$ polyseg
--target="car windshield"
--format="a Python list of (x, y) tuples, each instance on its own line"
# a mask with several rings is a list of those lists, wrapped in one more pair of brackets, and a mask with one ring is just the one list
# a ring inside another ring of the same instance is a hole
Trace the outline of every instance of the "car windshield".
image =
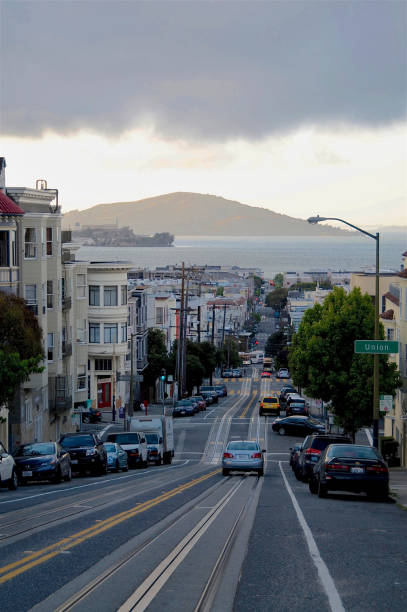
[(158, 435), (155, 433), (146, 433), (146, 442), (149, 444), (157, 444), (158, 442)]
[(51, 443), (34, 443), (36, 444), (22, 445), (15, 450), (14, 456), (40, 456), (51, 455), (55, 453), (55, 445)]
[(90, 447), (95, 445), (94, 438), (90, 435), (81, 435), (77, 436), (71, 436), (73, 437), (68, 436), (63, 438), (60, 443), (64, 448), (85, 447)]
[[(336, 443), (334, 442), (336, 441), (332, 439), (316, 438), (312, 441), (311, 447), (314, 449), (319, 450), (324, 450), (328, 445)], [(342, 441), (343, 444), (346, 441)], [(351, 443), (350, 440), (349, 443)]]
[(322, 423), (316, 419), (312, 417), (309, 417), (304, 421), (310, 423), (313, 425), (322, 425)]
[(110, 442), (111, 440), (120, 444), (138, 444), (139, 442), (139, 434), (137, 433), (129, 433), (123, 434), (125, 433), (121, 434), (109, 434), (108, 438)]
[(116, 452), (116, 447), (114, 443), (104, 443), (104, 446), (107, 452)]
[(290, 407), (293, 408), (303, 408), (305, 404), (305, 402), (303, 401), (299, 401), (295, 400), (297, 401), (290, 402)]
[(272, 397), (268, 397), (263, 399), (263, 402), (272, 403), (276, 403), (278, 401), (277, 398)]
[(352, 458), (370, 459), (377, 460), (378, 456), (372, 447), (356, 446), (350, 444), (348, 445), (334, 445), (329, 449), (328, 454), (329, 457)]
[(256, 442), (252, 442), (248, 441), (246, 442), (238, 441), (234, 441), (236, 442), (231, 442), (227, 445), (228, 450), (258, 450), (259, 448), (258, 444)]

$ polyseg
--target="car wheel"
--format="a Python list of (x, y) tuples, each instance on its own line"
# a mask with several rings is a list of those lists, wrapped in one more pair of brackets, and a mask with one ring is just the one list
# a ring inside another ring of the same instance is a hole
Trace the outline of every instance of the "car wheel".
[(309, 491), (313, 494), (317, 494), (318, 490), (317, 484), (315, 480), (313, 479), (312, 478), (309, 482)]
[(388, 489), (385, 490), (373, 491), (371, 491), (367, 492), (367, 494), (368, 498), (372, 500), (372, 501), (383, 502), (387, 500), (388, 496)]
[(294, 469), (294, 474), (296, 479), (300, 481), (302, 480), (302, 478), (301, 474), (298, 469)]
[(71, 481), (72, 477), (72, 471), (70, 466), (69, 466), (67, 474), (64, 476), (64, 480), (68, 482)]
[(162, 463), (162, 459), (163, 458), (159, 457), (156, 462), (155, 462), (157, 466), (160, 466)]
[(128, 472), (128, 466), (127, 464), (124, 468), (123, 466), (123, 471), (126, 472)]
[(318, 487), (318, 497), (321, 498), (326, 498), (328, 493), (328, 490), (325, 484), (324, 486), (319, 480)]
[(280, 427), (278, 431), (279, 435), (285, 435), (286, 433), (286, 431), (284, 427)]
[(114, 471), (117, 473), (118, 471), (119, 473), (120, 467), (118, 459), (117, 458)]
[(58, 467), (54, 477), (53, 480), (53, 481), (55, 484), (59, 484), (61, 482), (62, 478), (61, 470), (60, 467)]
[(258, 472), (258, 476), (260, 477), (264, 476), (264, 469), (262, 468), (263, 469), (259, 469)]
[(223, 468), (222, 471), (222, 475), (224, 476), (228, 476), (230, 471), (229, 469), (225, 468)]
[(8, 483), (8, 489), (11, 490), (16, 490), (18, 486), (18, 479), (17, 474), (13, 468), (13, 470), (12, 475)]

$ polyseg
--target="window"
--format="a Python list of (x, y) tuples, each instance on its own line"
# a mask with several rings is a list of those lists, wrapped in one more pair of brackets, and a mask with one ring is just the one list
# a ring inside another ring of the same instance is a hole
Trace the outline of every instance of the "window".
[(127, 285), (122, 285), (121, 288), (121, 303), (122, 305), (126, 305), (127, 303)]
[(77, 342), (81, 342), (82, 343), (86, 342), (86, 320), (84, 319), (78, 319), (77, 322)]
[(53, 281), (51, 280), (52, 281), (47, 281), (47, 307), (48, 309), (52, 309), (53, 307), (54, 296), (53, 295)]
[(127, 323), (121, 323), (121, 342), (127, 342)]
[(24, 414), (23, 416), (26, 423), (27, 424), (31, 424), (33, 419), (32, 418), (32, 406), (31, 399), (27, 397), (24, 401)]
[(100, 343), (100, 324), (98, 323), (89, 323), (89, 342), (92, 343)]
[(386, 308), (386, 299), (385, 295), (382, 295), (381, 302), (382, 302), (381, 307), (381, 311), (382, 313), (385, 312)]
[(95, 371), (111, 371), (112, 369), (112, 360), (110, 359), (95, 359)]
[(84, 274), (78, 274), (77, 277), (77, 298), (85, 298), (86, 296), (86, 275)]
[(89, 305), (92, 306), (100, 306), (100, 287), (98, 286), (90, 285), (89, 288)]
[(27, 259), (35, 259), (37, 255), (37, 249), (36, 228), (26, 228), (24, 235), (24, 257)]
[(77, 389), (79, 390), (83, 390), (87, 388), (87, 380), (86, 365), (82, 365), (78, 367), (77, 382)]
[(165, 324), (166, 322), (166, 309), (163, 307), (156, 307), (155, 311), (156, 313), (156, 324)]
[(66, 292), (65, 282), (65, 278), (62, 278), (61, 281), (61, 299), (63, 300), (65, 298)]
[(27, 304), (31, 311), (32, 310), (36, 315), (38, 314), (37, 299), (37, 289), (35, 284), (28, 284), (24, 286), (24, 297)]
[(117, 286), (105, 286), (104, 289), (104, 306), (118, 306)]
[(16, 233), (17, 232), (13, 231), (11, 233), (11, 244), (12, 260), (12, 264), (13, 266), (17, 266), (17, 251), (16, 244), (17, 246), (16, 239)]
[(54, 333), (48, 333), (47, 338), (47, 357), (48, 361), (53, 361), (54, 359)]
[(387, 331), (387, 340), (394, 340), (394, 330), (388, 328)]
[(118, 328), (117, 324), (106, 324), (105, 322), (104, 327), (104, 343), (117, 343), (118, 341)]
[(48, 256), (52, 256), (53, 254), (53, 231), (52, 227), (47, 227), (46, 230), (46, 255)]

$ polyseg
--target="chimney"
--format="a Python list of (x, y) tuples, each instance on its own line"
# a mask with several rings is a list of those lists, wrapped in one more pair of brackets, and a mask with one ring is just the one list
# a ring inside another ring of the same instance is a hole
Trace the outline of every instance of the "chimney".
[(6, 161), (5, 157), (0, 157), (0, 189), (5, 190), (5, 175)]

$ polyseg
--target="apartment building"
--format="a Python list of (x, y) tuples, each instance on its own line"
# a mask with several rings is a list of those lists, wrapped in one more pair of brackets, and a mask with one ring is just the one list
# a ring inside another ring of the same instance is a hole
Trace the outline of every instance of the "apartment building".
[(385, 427), (384, 435), (394, 437), (399, 443), (399, 452), (402, 466), (407, 467), (407, 250), (403, 255), (403, 268), (392, 281), (383, 297), (385, 308), (381, 315), (381, 321), (384, 327), (385, 337), (390, 340), (399, 341), (399, 353), (389, 356), (398, 366), (403, 386), (397, 390), (393, 403), (393, 409), (385, 415), (384, 423)]

